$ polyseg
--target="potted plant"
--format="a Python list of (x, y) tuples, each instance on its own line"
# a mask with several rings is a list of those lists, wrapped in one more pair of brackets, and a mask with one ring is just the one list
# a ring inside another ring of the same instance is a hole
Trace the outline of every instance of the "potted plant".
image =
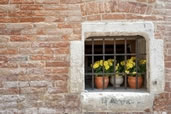
[[(118, 62), (115, 68), (115, 74), (116, 72), (115, 77), (115, 87), (121, 87), (119, 86), (123, 83), (123, 79), (124, 80), (122, 75), (121, 74), (124, 70), (124, 66), (123, 66), (119, 63)], [(110, 82), (113, 86), (114, 82), (114, 76), (111, 76), (110, 81)], [(114, 68), (113, 67), (113, 69), (114, 69)]]
[[(126, 66), (125, 72), (128, 76), (128, 84), (130, 88), (136, 88), (136, 81), (138, 81), (138, 85), (137, 88), (141, 88), (143, 83), (143, 80), (142, 73), (145, 73), (146, 71), (146, 60), (137, 60), (137, 67), (136, 64), (136, 58), (134, 57), (132, 57), (126, 61), (126, 65), (125, 65), (125, 61), (122, 61), (121, 64), (123, 66)], [(138, 77), (135, 76), (137, 75)]]
[[(96, 88), (101, 89), (103, 88), (104, 85), (104, 88), (107, 88), (109, 83), (109, 74), (105, 74), (106, 73), (110, 73), (113, 67), (113, 63), (114, 61), (113, 59), (109, 59), (107, 60), (100, 60), (95, 62), (92, 66), (94, 70), (95, 74), (95, 82)], [(104, 76), (103, 75), (104, 72)]]

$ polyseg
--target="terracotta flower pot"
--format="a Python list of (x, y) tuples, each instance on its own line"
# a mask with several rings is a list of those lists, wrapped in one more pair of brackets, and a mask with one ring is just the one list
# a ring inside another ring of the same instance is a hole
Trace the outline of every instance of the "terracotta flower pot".
[[(128, 76), (128, 84), (130, 88), (134, 88), (135, 90), (136, 86), (136, 77), (130, 76)], [(143, 79), (142, 76), (138, 76), (137, 78), (139, 79), (137, 79), (138, 83), (138, 88), (141, 88), (143, 83)]]
[(96, 88), (101, 89), (103, 89), (103, 78), (104, 80), (104, 88), (107, 88), (109, 83), (109, 77), (104, 76), (104, 79), (103, 76), (99, 76), (101, 77), (95, 77), (95, 82)]

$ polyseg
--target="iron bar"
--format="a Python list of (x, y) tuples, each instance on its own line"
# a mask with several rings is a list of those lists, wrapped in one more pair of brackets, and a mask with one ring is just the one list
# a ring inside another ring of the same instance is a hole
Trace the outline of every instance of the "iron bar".
[[(115, 85), (116, 81), (116, 39), (114, 37), (113, 41), (114, 39), (113, 44), (114, 42), (114, 48), (113, 46), (114, 50), (114, 80), (112, 80), (113, 82), (113, 88), (116, 89)], [(111, 78), (113, 77), (112, 75)]]
[[(105, 38), (103, 38), (103, 62), (105, 60), (105, 54), (104, 56), (105, 52)], [(105, 80), (104, 73), (104, 66), (103, 69), (103, 90), (105, 85), (105, 81), (104, 78)], [(105, 63), (103, 63), (103, 64), (104, 64)]]
[[(127, 38), (124, 39), (125, 43), (125, 57), (124, 55), (125, 59), (125, 71), (126, 71), (127, 56), (126, 57), (127, 53)], [(126, 72), (124, 73), (125, 81), (125, 89), (127, 89), (127, 76)]]
[(138, 37), (136, 40), (136, 89), (138, 89), (138, 73), (137, 75), (138, 69), (138, 62), (137, 64), (138, 60), (137, 61), (138, 57)]
[[(136, 53), (131, 53), (133, 54), (130, 53), (126, 53), (128, 54), (93, 54), (93, 56), (104, 56), (102, 55), (109, 56), (126, 56), (124, 55), (129, 56), (136, 56)], [(85, 56), (92, 56), (92, 54), (85, 54)], [(138, 54), (141, 55), (147, 55), (145, 54)]]
[[(92, 66), (94, 63), (94, 38), (92, 38)], [(95, 75), (94, 77), (95, 73), (94, 75), (94, 69), (92, 67), (92, 89), (94, 89), (94, 81)]]

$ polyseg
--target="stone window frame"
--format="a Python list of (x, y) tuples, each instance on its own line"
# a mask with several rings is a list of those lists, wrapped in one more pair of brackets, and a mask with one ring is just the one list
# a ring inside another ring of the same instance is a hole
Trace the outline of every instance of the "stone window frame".
[[(70, 48), (70, 72), (69, 87), (70, 93), (76, 93), (81, 95), (81, 99), (82, 109), (83, 112), (110, 112), (117, 111), (121, 112), (126, 111), (142, 111), (152, 109), (154, 99), (155, 95), (163, 92), (165, 84), (164, 69), (164, 50), (163, 39), (154, 39), (154, 26), (152, 22), (148, 22), (144, 21), (145, 22), (86, 22), (82, 23), (82, 39), (79, 41), (71, 41)], [(89, 92), (85, 91), (84, 78), (84, 43), (86, 38), (93, 36), (120, 36), (124, 36), (139, 35), (144, 37), (146, 41), (147, 51), (147, 64), (148, 62), (147, 69), (148, 69), (147, 74), (149, 75), (147, 80), (148, 92)]]

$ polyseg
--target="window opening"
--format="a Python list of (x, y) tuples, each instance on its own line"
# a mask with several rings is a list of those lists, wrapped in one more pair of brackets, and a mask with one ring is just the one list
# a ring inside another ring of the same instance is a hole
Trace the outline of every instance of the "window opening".
[[(88, 90), (95, 90), (100, 88), (103, 90), (115, 90), (122, 89), (124, 90), (132, 88), (137, 89), (142, 89), (140, 88), (146, 89), (146, 58), (146, 43), (145, 39), (141, 36), (105, 36), (101, 37), (90, 37), (85, 40), (85, 89)], [(129, 81), (132, 79), (128, 77), (134, 77), (135, 79), (135, 84), (133, 84), (134, 87), (131, 86)], [(97, 82), (97, 77), (101, 77), (102, 81), (98, 81), (101, 83), (101, 87), (98, 87)], [(123, 78), (119, 80), (122, 82), (119, 86), (118, 83), (118, 77), (122, 77)], [(138, 80), (143, 80), (142, 85), (138, 86), (141, 82), (141, 81)]]

